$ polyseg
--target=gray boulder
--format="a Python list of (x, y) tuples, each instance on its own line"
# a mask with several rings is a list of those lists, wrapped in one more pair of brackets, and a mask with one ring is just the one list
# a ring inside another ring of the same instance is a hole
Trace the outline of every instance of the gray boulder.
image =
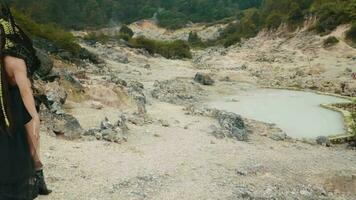
[(117, 85), (125, 86), (126, 87), (128, 85), (126, 81), (120, 78), (114, 74), (113, 73), (110, 77), (110, 81), (116, 84)]
[(101, 122), (100, 126), (101, 130), (109, 129), (113, 129), (114, 127), (114, 126), (109, 120), (106, 116), (105, 119)]
[(35, 96), (38, 104), (44, 104), (47, 108), (49, 110), (53, 113), (55, 113), (59, 114), (63, 113), (62, 107), (63, 105), (66, 101), (68, 95), (64, 88), (60, 86), (58, 82), (45, 83), (41, 81), (35, 81), (34, 87), (35, 89)]
[(125, 142), (127, 141), (127, 137), (126, 137), (121, 129), (117, 127), (116, 129), (106, 129), (101, 131), (101, 135), (102, 139), (111, 142), (120, 143)]
[(200, 85), (190, 80), (189, 81), (182, 79), (176, 79), (172, 80), (160, 81), (155, 81), (154, 85), (154, 89), (151, 92), (152, 97), (162, 101), (170, 103), (183, 105), (189, 103), (194, 103), (198, 101), (204, 93), (204, 91), (200, 86)]
[(146, 97), (144, 93), (144, 86), (142, 83), (135, 81), (131, 81), (133, 82), (129, 82), (128, 87), (128, 92), (136, 102), (138, 111), (137, 111), (139, 115), (143, 116), (144, 115), (147, 113), (146, 106), (147, 101)]
[(238, 140), (242, 141), (246, 141), (248, 138), (248, 134), (246, 129), (245, 124), (242, 118), (238, 115), (234, 113), (224, 111), (220, 111), (217, 116), (218, 121), (221, 127), (226, 130), (228, 131), (230, 137), (235, 138)]
[(61, 114), (59, 115), (55, 114), (50, 115), (52, 116), (50, 122), (50, 129), (58, 136), (64, 136), (64, 138), (69, 139), (76, 139), (80, 138), (83, 132), (84, 132), (81, 126), (76, 118), (71, 115), (67, 114)]
[(114, 124), (111, 123), (108, 118), (105, 118), (100, 124), (100, 128), (93, 128), (86, 131), (85, 131), (84, 135), (87, 136), (94, 136), (99, 140), (103, 140), (111, 142), (119, 143), (126, 142), (127, 140), (128, 128), (126, 124), (126, 117), (123, 115), (121, 115), (119, 120)]
[(316, 139), (317, 144), (324, 146), (330, 147), (331, 145), (331, 143), (328, 137), (324, 136), (318, 136)]
[(198, 72), (195, 76), (194, 80), (199, 83), (203, 85), (213, 85), (215, 82), (211, 77), (210, 75), (203, 73)]
[(41, 64), (37, 70), (36, 72), (40, 77), (44, 77), (48, 75), (51, 71), (53, 68), (53, 62), (49, 56), (48, 55), (48, 54), (43, 51), (39, 49), (36, 49), (36, 54), (39, 59), (41, 63)]

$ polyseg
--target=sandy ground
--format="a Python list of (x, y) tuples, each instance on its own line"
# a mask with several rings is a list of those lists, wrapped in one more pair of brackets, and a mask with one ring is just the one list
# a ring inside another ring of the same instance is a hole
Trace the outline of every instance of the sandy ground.
[[(37, 198), (41, 200), (151, 200), (212, 200), (259, 199), (356, 199), (356, 152), (342, 146), (326, 147), (313, 145), (297, 141), (275, 141), (266, 137), (271, 130), (261, 123), (249, 121), (250, 138), (248, 142), (242, 142), (229, 139), (218, 139), (211, 135), (211, 125), (217, 125), (217, 121), (207, 117), (186, 115), (182, 106), (164, 103), (148, 96), (155, 80), (169, 80), (178, 77), (193, 78), (197, 71), (213, 72), (216, 78), (223, 77), (227, 74), (234, 78), (233, 82), (218, 82), (214, 87), (203, 87), (209, 94), (206, 98), (215, 98), (221, 95), (227, 95), (239, 90), (258, 86), (259, 79), (247, 72), (236, 72), (231, 70), (231, 66), (236, 66), (246, 62), (254, 68), (259, 66), (252, 58), (266, 49), (259, 51), (248, 48), (229, 51), (225, 57), (218, 56), (212, 60), (203, 60), (211, 67), (204, 68), (191, 61), (168, 60), (158, 57), (146, 57), (124, 47), (115, 47), (120, 52), (124, 52), (130, 60), (130, 64), (119, 63), (107, 58), (108, 73), (119, 74), (124, 80), (137, 80), (144, 83), (149, 102), (147, 106), (148, 114), (153, 120), (152, 124), (141, 126), (130, 125), (128, 142), (120, 144), (98, 141), (94, 138), (84, 138), (80, 140), (70, 141), (56, 138), (44, 132), (42, 136), (42, 152), (48, 184), (54, 191), (50, 196)], [(91, 108), (85, 104), (71, 104), (71, 112), (80, 122), (84, 128), (97, 127), (102, 119), (106, 116), (114, 122), (121, 112), (122, 108), (106, 106), (100, 111)], [(345, 63), (337, 72), (342, 73), (350, 61), (343, 57), (332, 62)], [(95, 80), (92, 84), (105, 84), (98, 74), (87, 74)], [(170, 127), (163, 127), (158, 119), (164, 119), (169, 123)], [(150, 69), (142, 68), (146, 64), (150, 64)], [(266, 46), (271, 45), (272, 41), (266, 41)], [(326, 74), (333, 70), (326, 68)], [(277, 56), (285, 53), (282, 49)], [(291, 55), (298, 54), (294, 49)], [(227, 68), (217, 70), (218, 66)], [(335, 53), (334, 59), (340, 55)], [(351, 54), (355, 50), (348, 50)]]
[[(341, 195), (333, 194), (330, 199), (353, 199), (355, 195), (345, 196), (345, 192), (356, 192), (355, 188), (343, 191), (343, 184), (350, 185), (355, 183), (351, 176), (356, 174), (356, 159), (355, 152), (348, 150), (315, 146), (297, 142), (277, 142), (254, 133), (251, 138), (250, 142), (240, 142), (227, 139), (220, 140), (208, 134), (212, 130), (208, 127), (217, 122), (208, 118), (185, 115), (181, 107), (162, 103), (158, 103), (150, 108), (154, 117), (167, 119), (172, 126), (165, 128), (158, 123), (143, 127), (130, 127), (132, 134), (127, 143), (119, 144), (97, 141), (66, 141), (44, 135), (42, 142), (48, 182), (54, 192), (51, 196), (38, 199), (66, 199), (71, 200), (84, 199), (184, 199), (240, 199), (233, 196), (238, 187), (250, 187), (265, 190), (271, 187), (279, 186), (283, 192), (286, 183), (291, 188), (296, 188), (296, 192), (307, 191), (312, 187), (329, 188), (332, 192), (335, 186)], [(345, 177), (341, 176), (341, 183), (329, 186), (330, 182), (337, 181), (338, 175), (349, 172)], [(246, 171), (247, 175), (240, 175), (241, 171)], [(188, 129), (183, 128), (188, 125)]]

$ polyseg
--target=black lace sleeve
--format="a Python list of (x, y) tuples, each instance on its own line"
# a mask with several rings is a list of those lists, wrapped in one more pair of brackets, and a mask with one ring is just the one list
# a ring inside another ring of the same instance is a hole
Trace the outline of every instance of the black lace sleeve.
[(33, 75), (34, 72), (38, 69), (40, 65), (40, 61), (36, 55), (36, 51), (34, 48), (31, 40), (24, 32), (15, 22), (10, 10), (6, 4), (2, 3), (0, 13), (0, 24), (4, 30), (5, 42), (5, 46), (2, 52), (3, 56), (8, 55), (20, 58), (24, 60), (27, 66), (28, 71), (29, 75)]

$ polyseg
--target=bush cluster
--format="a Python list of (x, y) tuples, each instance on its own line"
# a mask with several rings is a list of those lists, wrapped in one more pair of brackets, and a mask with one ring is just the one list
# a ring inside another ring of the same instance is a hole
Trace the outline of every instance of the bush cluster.
[(12, 11), (17, 23), (18, 23), (21, 28), (32, 37), (36, 37), (43, 38), (51, 42), (60, 48), (72, 53), (76, 56), (78, 54), (81, 48), (76, 41), (76, 39), (70, 32), (66, 31), (58, 26), (59, 25), (51, 24), (40, 24), (35, 22), (29, 17), (18, 11), (14, 9)]
[(188, 38), (188, 43), (193, 47), (203, 47), (207, 46), (205, 44), (196, 32), (190, 32)]
[(92, 32), (90, 33), (83, 38), (86, 41), (92, 43), (100, 42), (101, 44), (105, 44), (109, 42), (110, 38), (109, 36), (103, 33), (98, 33)]
[[(231, 23), (222, 33), (220, 38), (215, 43), (219, 43), (225, 46), (229, 46), (239, 42), (243, 38), (247, 38), (254, 37), (262, 28), (274, 29), (278, 28), (284, 22), (289, 28), (294, 29), (301, 25), (307, 17), (313, 15), (317, 17), (317, 22), (314, 28), (319, 33), (323, 35), (329, 33), (339, 25), (346, 23), (356, 23), (356, 0), (265, 0), (259, 8), (252, 8), (244, 10), (237, 15), (237, 22)], [(354, 42), (356, 41), (356, 25), (354, 25), (347, 34), (347, 37)], [(328, 45), (333, 43), (331, 42), (336, 42), (335, 38), (331, 40), (331, 38), (325, 41)]]
[(323, 34), (327, 34), (334, 30), (338, 25), (353, 22), (351, 21), (356, 21), (356, 0), (315, 0), (311, 7), (310, 11), (318, 17), (318, 21), (315, 28), (317, 32)]
[(332, 36), (331, 36), (327, 38), (323, 41), (323, 46), (326, 48), (330, 47), (338, 43), (339, 43), (339, 41), (336, 37)]
[(126, 41), (128, 41), (133, 37), (134, 33), (127, 25), (123, 25), (120, 30), (119, 33), (118, 39), (122, 39)]
[(123, 25), (117, 35), (110, 36), (102, 32), (91, 32), (83, 38), (86, 41), (92, 43), (99, 42), (103, 44), (105, 44), (109, 42), (110, 41), (114, 41), (124, 39), (122, 40), (128, 41), (133, 37), (134, 33), (127, 25)]
[(355, 45), (356, 43), (356, 22), (354, 22), (351, 27), (350, 30), (347, 31), (346, 35), (347, 39), (351, 40)]
[(143, 37), (139, 37), (137, 38), (131, 38), (129, 41), (129, 45), (134, 48), (141, 48), (146, 50), (151, 54), (159, 54), (166, 58), (171, 59), (173, 59), (192, 58), (192, 53), (191, 55), (190, 47), (188, 43), (184, 41), (178, 40), (171, 42), (164, 41), (160, 41), (149, 39)]

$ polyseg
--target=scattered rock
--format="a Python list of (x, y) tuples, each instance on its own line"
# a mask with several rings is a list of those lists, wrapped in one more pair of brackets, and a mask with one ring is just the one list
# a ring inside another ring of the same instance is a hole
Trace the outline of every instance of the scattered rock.
[(72, 53), (65, 51), (60, 51), (57, 55), (61, 58), (65, 60), (67, 60), (71, 61), (73, 58), (74, 57)]
[(212, 126), (210, 127), (212, 130), (211, 134), (218, 138), (222, 138), (227, 137), (234, 138), (241, 141), (247, 141), (248, 137), (248, 132), (246, 127), (244, 121), (241, 116), (234, 113), (223, 111), (216, 109), (207, 108), (194, 105), (191, 105), (184, 108), (186, 114), (190, 115), (194, 115), (212, 117), (217, 119), (221, 128), (217, 128), (216, 126)]
[(35, 96), (39, 103), (43, 103), (51, 112), (56, 113), (58, 114), (63, 113), (62, 107), (63, 105), (66, 101), (68, 95), (64, 88), (60, 86), (58, 82), (54, 82), (46, 83), (39, 81), (36, 81), (34, 85), (35, 89)]
[(247, 64), (243, 64), (240, 68), (242, 70), (247, 70), (248, 69), (248, 65)]
[(146, 64), (142, 67), (146, 69), (151, 69), (151, 68), (150, 64)]
[(217, 127), (218, 126), (212, 125), (210, 127), (211, 131), (212, 130), (211, 134), (215, 137), (219, 139), (224, 139), (222, 138), (228, 137), (229, 133), (228, 131)]
[(322, 136), (318, 136), (316, 139), (317, 144), (324, 146), (330, 147), (331, 145), (331, 143), (328, 137)]
[(198, 72), (195, 76), (194, 80), (199, 83), (203, 85), (213, 85), (215, 82), (211, 77), (210, 75), (203, 73)]
[(256, 175), (263, 174), (267, 173), (268, 170), (267, 169), (265, 166), (258, 164), (250, 166), (240, 169), (236, 169), (236, 173), (239, 175), (243, 176), (252, 175)]
[(51, 42), (46, 39), (37, 37), (34, 37), (33, 39), (33, 43), (36, 48), (37, 49), (41, 49), (49, 53), (54, 54), (58, 53), (59, 52), (59, 48)]
[(273, 133), (268, 136), (270, 139), (277, 141), (283, 141), (287, 139), (287, 134), (283, 132), (278, 132), (280, 133)]
[(222, 78), (221, 77), (220, 81), (229, 82), (231, 81), (231, 78), (228, 76), (226, 76)]
[(122, 114), (118, 120), (116, 124), (116, 126), (120, 128), (124, 134), (127, 134), (128, 133), (129, 129), (126, 123), (127, 120), (125, 115)]
[(41, 63), (40, 67), (39, 68), (36, 72), (40, 77), (44, 77), (48, 75), (51, 71), (53, 67), (53, 62), (49, 56), (43, 50), (37, 49), (36, 50), (36, 54), (39, 59)]
[(102, 63), (103, 62), (99, 57), (99, 56), (87, 50), (88, 49), (81, 48), (79, 52), (79, 58), (83, 60), (88, 60), (93, 63), (96, 64)]
[(160, 119), (159, 122), (163, 127), (169, 127), (170, 125), (168, 121), (166, 120)]
[(247, 130), (246, 129), (243, 119), (238, 115), (234, 113), (224, 111), (220, 111), (217, 116), (218, 121), (221, 127), (226, 130), (229, 131), (229, 136), (241, 141), (246, 141), (248, 138)]
[(120, 78), (114, 74), (111, 74), (110, 81), (111, 79), (111, 82), (115, 83), (117, 85), (121, 85), (126, 87), (127, 86), (127, 82), (124, 80)]
[(162, 101), (175, 104), (179, 104), (194, 103), (198, 101), (200, 99), (204, 92), (202, 88), (197, 84), (195, 82), (182, 80), (180, 79), (173, 79), (175, 80), (160, 81), (156, 81), (154, 84), (154, 88), (151, 93), (153, 97)]
[(117, 127), (116, 129), (106, 129), (101, 131), (101, 138), (107, 141), (112, 142), (118, 143), (127, 142), (127, 138), (124, 134), (121, 129)]
[(137, 81), (133, 81), (128, 84), (128, 91), (135, 101), (137, 105), (137, 111), (139, 115), (143, 116), (147, 113), (146, 106), (147, 101), (146, 97), (144, 93), (144, 85), (141, 83)]
[(63, 136), (67, 139), (76, 139), (80, 138), (83, 132), (84, 132), (81, 126), (76, 118), (71, 115), (67, 114), (51, 114), (51, 118), (49, 122), (48, 120), (49, 128), (58, 136)]
[(90, 106), (91, 108), (99, 110), (103, 108), (104, 107), (102, 103), (97, 101), (92, 101), (90, 104)]
[(82, 134), (85, 136), (94, 136), (102, 130), (98, 128), (92, 128), (87, 130)]
[(100, 126), (101, 130), (109, 129), (113, 129), (114, 127), (114, 126), (109, 120), (106, 116), (105, 119), (101, 122)]
[(101, 51), (101, 56), (104, 58), (117, 62), (125, 64), (129, 63), (129, 59), (128, 59), (127, 55), (124, 54), (120, 51), (114, 48), (98, 48), (103, 51)]
[(88, 130), (84, 132), (83, 136), (94, 136), (98, 140), (105, 140), (111, 142), (119, 143), (126, 142), (127, 140), (128, 128), (126, 124), (126, 117), (123, 115), (121, 115), (118, 121), (114, 124), (111, 123), (107, 117), (100, 123), (100, 128), (93, 128)]

